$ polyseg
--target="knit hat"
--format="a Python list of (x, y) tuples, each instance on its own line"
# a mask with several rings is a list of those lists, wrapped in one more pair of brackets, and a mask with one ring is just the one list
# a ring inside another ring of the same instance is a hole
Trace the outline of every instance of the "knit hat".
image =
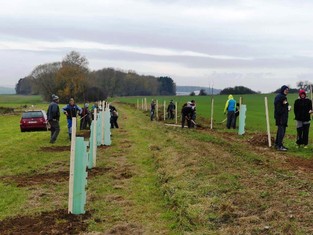
[(306, 93), (305, 90), (301, 89), (300, 91), (299, 89), (299, 95), (300, 97), (303, 93), (306, 97)]
[(59, 97), (57, 95), (53, 94), (52, 97), (53, 102), (54, 101), (59, 99)]

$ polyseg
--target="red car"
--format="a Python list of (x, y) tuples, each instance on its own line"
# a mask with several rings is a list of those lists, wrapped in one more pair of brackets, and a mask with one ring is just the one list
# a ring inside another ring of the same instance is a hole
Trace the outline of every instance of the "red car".
[(47, 122), (48, 124), (46, 112), (42, 110), (39, 111), (27, 111), (22, 114), (22, 117), (20, 121), (20, 126), (21, 132), (35, 130), (43, 130), (47, 131)]

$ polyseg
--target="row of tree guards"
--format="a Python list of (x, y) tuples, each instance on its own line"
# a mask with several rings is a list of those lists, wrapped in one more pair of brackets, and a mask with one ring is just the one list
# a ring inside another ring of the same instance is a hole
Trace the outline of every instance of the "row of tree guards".
[[(247, 106), (244, 104), (242, 104), (242, 97), (240, 97), (239, 102), (239, 123), (238, 134), (242, 136), (245, 132), (245, 122), (246, 118)], [(267, 128), (268, 146), (271, 147), (272, 145), (271, 141), (270, 124), (268, 105), (268, 98), (266, 97), (264, 98), (265, 106), (266, 124)], [(137, 106), (136, 106), (138, 110), (140, 109), (145, 111), (149, 111), (148, 110), (147, 98), (142, 98), (140, 103), (140, 99), (137, 99)], [(211, 110), (210, 125), (210, 129), (213, 129), (214, 121), (214, 99), (212, 96), (211, 101)], [(177, 102), (175, 102), (175, 123), (178, 124), (178, 111)], [(159, 103), (157, 99), (156, 102), (156, 120), (159, 120)], [(164, 101), (163, 106), (163, 112), (164, 122), (166, 119), (166, 115), (167, 111), (166, 106), (166, 101)]]
[(72, 118), (72, 133), (70, 157), (70, 167), (69, 188), (68, 209), (68, 213), (75, 214), (85, 214), (86, 197), (87, 175), (88, 177), (87, 169), (92, 170), (92, 168), (96, 167), (97, 149), (98, 146), (104, 145), (108, 146), (111, 145), (110, 116), (109, 104), (103, 101), (99, 105), (99, 111), (96, 109), (94, 109), (94, 118), (92, 121), (90, 129), (90, 136), (89, 140), (85, 141), (83, 137), (76, 137), (76, 128), (77, 122), (76, 118)]

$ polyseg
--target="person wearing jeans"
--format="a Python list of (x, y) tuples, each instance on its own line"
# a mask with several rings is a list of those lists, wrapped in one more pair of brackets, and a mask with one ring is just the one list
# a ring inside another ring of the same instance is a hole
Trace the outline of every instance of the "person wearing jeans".
[(236, 113), (235, 115), (236, 109), (236, 101), (233, 97), (232, 95), (229, 95), (225, 105), (224, 112), (225, 115), (227, 112), (227, 122), (226, 126), (229, 130), (232, 127), (234, 130), (236, 127)]
[(48, 109), (47, 113), (47, 117), (50, 127), (51, 134), (50, 141), (52, 144), (56, 141), (60, 131), (59, 118), (60, 120), (60, 112), (58, 104), (59, 102), (59, 97), (55, 95), (52, 95), (52, 101), (49, 106)]
[(72, 97), (69, 101), (69, 104), (65, 106), (62, 110), (63, 112), (67, 117), (68, 129), (69, 138), (71, 141), (72, 135), (72, 119), (73, 117), (77, 118), (78, 115), (81, 114), (82, 110), (79, 106), (75, 104), (75, 102), (73, 98)]
[(282, 86), (279, 94), (275, 97), (274, 106), (274, 115), (276, 123), (277, 129), (277, 131), (275, 143), (276, 149), (280, 151), (285, 151), (289, 150), (283, 145), (283, 140), (286, 132), (286, 128), (288, 125), (288, 116), (290, 108), (288, 103), (287, 96), (289, 91), (289, 87), (284, 85), (285, 86)]
[(304, 90), (300, 90), (299, 93), (299, 98), (295, 101), (294, 106), (294, 111), (297, 129), (297, 140), (296, 142), (299, 148), (302, 144), (307, 149), (309, 133), (310, 123), (311, 118), (310, 115), (312, 112), (312, 101), (306, 97), (306, 93)]

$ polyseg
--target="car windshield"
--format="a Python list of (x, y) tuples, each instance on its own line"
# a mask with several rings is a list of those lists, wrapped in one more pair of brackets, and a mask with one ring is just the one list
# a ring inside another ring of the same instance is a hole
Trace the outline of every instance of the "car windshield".
[(26, 112), (22, 114), (22, 118), (41, 118), (43, 117), (43, 113), (40, 111), (35, 111), (31, 112)]

